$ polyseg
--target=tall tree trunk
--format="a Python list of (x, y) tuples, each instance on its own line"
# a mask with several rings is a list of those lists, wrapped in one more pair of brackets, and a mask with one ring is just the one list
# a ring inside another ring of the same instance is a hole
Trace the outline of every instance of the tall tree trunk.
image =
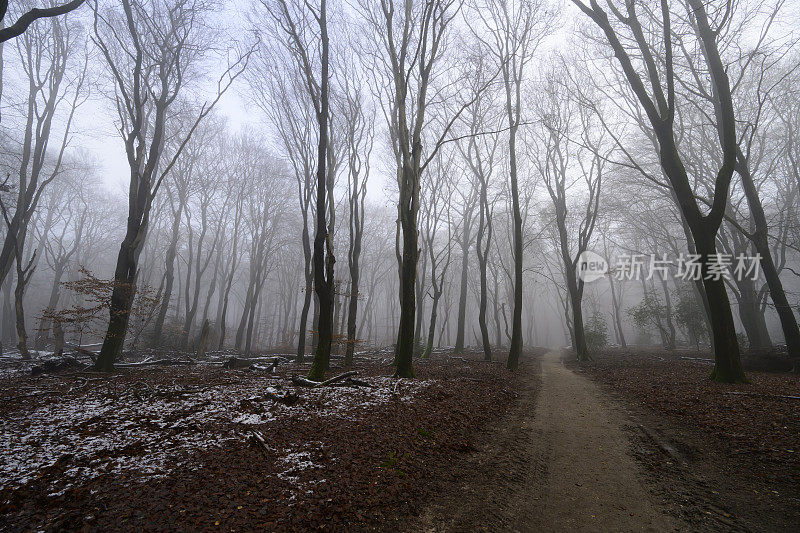
[(667, 280), (663, 277), (661, 277), (661, 284), (664, 295), (665, 303), (666, 316), (665, 316), (667, 328), (667, 344), (666, 348), (673, 351), (676, 347), (676, 330), (673, 321), (673, 313), (671, 297), (668, 289)]
[[(412, 364), (416, 305), (415, 282), (418, 257), (418, 235), (414, 212), (404, 206), (401, 210), (401, 223), (403, 242), (401, 275), (400, 282), (400, 317), (395, 357), (397, 377), (414, 378), (414, 373)], [(412, 173), (411, 168), (405, 167), (403, 173)], [(418, 182), (409, 176), (408, 181), (414, 183)]]
[(503, 329), (500, 320), (500, 300), (498, 274), (496, 270), (493, 270), (493, 316), (495, 324), (496, 344), (497, 348), (502, 350), (503, 344), (502, 338), (503, 334)]
[(574, 346), (579, 361), (592, 361), (591, 357), (588, 351), (586, 340), (584, 324), (582, 312), (582, 290), (576, 277), (574, 268), (567, 268), (566, 273), (572, 322), (572, 326), (571, 331), (573, 336)]
[(164, 290), (162, 294), (159, 310), (154, 326), (154, 330), (152, 340), (153, 345), (160, 344), (165, 320), (171, 299), (174, 282), (174, 265), (177, 252), (179, 233), (185, 201), (179, 192), (178, 205), (173, 220), (171, 230), (171, 238), (166, 252), (165, 261)]
[(352, 365), (355, 345), (357, 339), (356, 334), (359, 291), (360, 271), (360, 261), (361, 245), (363, 229), (363, 213), (358, 209), (359, 205), (357, 199), (357, 189), (355, 189), (356, 199), (354, 203), (355, 211), (353, 214), (355, 226), (351, 226), (352, 230), (351, 235), (352, 243), (351, 252), (349, 255), (349, 266), (351, 283), (347, 323), (347, 340), (345, 358), (344, 362), (346, 366)]
[(16, 272), (17, 276), (14, 294), (17, 340), (17, 347), (23, 359), (30, 359), (30, 355), (27, 348), (27, 333), (25, 325), (24, 300), (24, 291), (35, 269), (35, 265), (36, 253), (34, 253), (27, 265), (24, 268), (21, 257), (21, 249), (24, 244), (24, 235), (19, 241), (19, 247), (14, 255), (16, 264)]
[(465, 217), (461, 243), (462, 252), (461, 275), (459, 293), (459, 301), (457, 318), (456, 339), (454, 353), (460, 354), (464, 352), (466, 311), (468, 273), (469, 253), (469, 226), (466, 219), (466, 209), (465, 211)]
[(622, 348), (627, 348), (627, 344), (625, 338), (622, 323), (621, 314), (622, 300), (621, 302), (622, 295), (618, 295), (613, 276), (609, 276), (609, 281), (612, 299), (613, 315), (615, 326), (615, 330), (617, 333), (617, 339)]
[(711, 376), (714, 380), (728, 383), (747, 382), (740, 360), (738, 340), (736, 336), (735, 326), (726, 288), (723, 279), (716, 280), (706, 275), (707, 260), (717, 254), (715, 239), (715, 235), (695, 235), (695, 240), (698, 251), (704, 259), (704, 278), (710, 278), (703, 280), (705, 291), (708, 296), (712, 326), (713, 343), (715, 351), (715, 365)]
[(416, 287), (416, 319), (414, 341), (415, 354), (419, 355), (422, 342), (421, 338), (422, 333), (424, 310), (425, 280), (427, 273), (427, 256), (423, 250), (422, 255), (423, 259), (422, 264), (422, 274), (417, 276)]
[(760, 307), (758, 300), (758, 296), (750, 279), (744, 280), (735, 280), (738, 291), (738, 307), (739, 317), (747, 335), (750, 348), (766, 348), (772, 345), (766, 327), (765, 319)]
[[(54, 277), (46, 309), (55, 314), (60, 296), (60, 286), (62, 277), (66, 267), (66, 261), (62, 261), (59, 257), (54, 264)], [(42, 316), (40, 323), (39, 331), (37, 335), (35, 345), (36, 349), (40, 350), (44, 348), (50, 336), (51, 319), (47, 316)]]
[[(509, 154), (510, 182), (512, 202), (513, 237), (514, 280), (513, 295), (514, 295), (511, 339), (509, 353), (507, 361), (507, 368), (511, 370), (517, 370), (522, 350), (522, 322), (523, 266), (523, 250), (522, 219), (519, 199), (516, 150), (516, 136), (518, 124), (518, 113), (515, 117), (512, 105), (510, 79), (506, 78), (506, 85), (507, 100), (506, 104), (508, 117), (510, 123), (509, 136)], [(520, 88), (517, 83), (516, 109), (519, 109), (520, 98), (519, 94)]]
[(319, 17), (317, 19), (320, 29), (320, 45), (321, 77), (319, 85), (319, 100), (317, 108), (318, 134), (316, 216), (316, 225), (313, 251), (314, 279), (315, 291), (319, 308), (318, 341), (314, 357), (308, 376), (312, 380), (322, 380), (329, 364), (333, 331), (333, 294), (334, 272), (333, 235), (328, 233), (328, 227), (326, 223), (327, 207), (327, 165), (329, 146), (329, 98), (328, 94), (329, 74), (329, 44), (327, 28), (326, 0), (321, 0)]
[(203, 307), (203, 314), (200, 323), (205, 325), (205, 323), (209, 315), (210, 305), (213, 295), (217, 288), (217, 283), (222, 254), (220, 250), (216, 255), (212, 277), (210, 281)]
[(114, 363), (120, 356), (123, 347), (133, 300), (135, 296), (137, 271), (137, 255), (134, 243), (139, 232), (140, 224), (136, 219), (129, 218), (128, 227), (125, 237), (120, 247), (115, 270), (114, 283), (110, 301), (109, 322), (105, 337), (96, 364), (98, 370), (108, 372), (112, 371)]
[(241, 351), (247, 325), (249, 315), (254, 302), (254, 297), (255, 281), (253, 272), (251, 270), (251, 275), (249, 280), (246, 294), (241, 317), (240, 319), (235, 338), (234, 346), (237, 351)]
[(768, 240), (768, 225), (761, 201), (753, 180), (747, 161), (739, 146), (737, 146), (737, 162), (736, 169), (741, 178), (742, 184), (756, 229), (751, 239), (756, 250), (760, 257), (760, 263), (766, 279), (770, 295), (772, 299), (782, 327), (789, 357), (796, 360), (800, 361), (800, 328), (788, 300), (773, 259)]
[(2, 285), (3, 297), (2, 339), (2, 343), (13, 345), (16, 336), (15, 327), (16, 321), (14, 315), (14, 309), (12, 305), (13, 281), (12, 276), (7, 276), (4, 280)]
[[(338, 328), (340, 322), (341, 310), (343, 305), (341, 291), (341, 280), (335, 280), (333, 286), (334, 287), (333, 294), (333, 310), (332, 333), (332, 338), (334, 343), (337, 342), (340, 330)], [(332, 351), (338, 354), (338, 342), (335, 351), (332, 347)]]
[(298, 333), (297, 364), (301, 364), (304, 362), (306, 341), (308, 336), (308, 325), (307, 327), (308, 318), (311, 302), (313, 286), (310, 270), (305, 273), (305, 285), (303, 305), (301, 309)]
[[(489, 217), (486, 179), (481, 180), (479, 226), (478, 225), (476, 250), (478, 261), (480, 284), (479, 309), (478, 320), (484, 354), (484, 360), (491, 361), (492, 357), (487, 321), (487, 255), (491, 245), (492, 229)], [(486, 233), (486, 241), (484, 246), (484, 237)]]
[(432, 352), (434, 339), (436, 330), (437, 312), (438, 304), (442, 294), (442, 292), (438, 287), (434, 287), (433, 301), (430, 316), (430, 320), (427, 340), (425, 349), (422, 356), (425, 359), (430, 358)]

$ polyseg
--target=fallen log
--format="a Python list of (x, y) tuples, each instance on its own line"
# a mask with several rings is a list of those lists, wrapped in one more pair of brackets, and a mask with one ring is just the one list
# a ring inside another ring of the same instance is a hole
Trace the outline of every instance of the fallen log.
[(330, 385), (339, 381), (341, 381), (350, 377), (358, 374), (358, 371), (349, 371), (327, 380), (316, 384), (314, 387), (321, 387), (325, 386)]
[(292, 406), (296, 404), (300, 399), (299, 395), (291, 393), (290, 392), (284, 395), (281, 395), (268, 389), (265, 393), (266, 397), (274, 401), (288, 406)]
[(683, 356), (682, 356), (679, 358), (682, 360), (697, 361), (707, 363), (714, 363), (714, 359), (704, 358)]
[(46, 373), (59, 372), (67, 370), (83, 370), (87, 368), (85, 364), (72, 357), (63, 357), (56, 360), (46, 360), (39, 365), (35, 365), (31, 367), (31, 375), (34, 376), (40, 375)]
[(315, 388), (331, 385), (351, 377), (359, 373), (356, 371), (349, 371), (322, 382), (313, 381), (303, 377), (296, 376), (292, 376), (291, 380), (294, 385)]
[(272, 373), (276, 369), (280, 362), (280, 358), (275, 358), (269, 366), (264, 366), (257, 364), (253, 364), (248, 368), (252, 370), (262, 371), (266, 371), (268, 373)]
[(291, 382), (296, 386), (314, 387), (320, 384), (320, 382), (309, 380), (303, 377), (293, 375), (291, 378)]
[(282, 356), (246, 358), (239, 358), (234, 356), (222, 363), (223, 368), (228, 369), (233, 369), (248, 368), (255, 364), (267, 362), (274, 364), (285, 361), (287, 362), (292, 360)]
[(121, 368), (130, 368), (150, 366), (164, 366), (187, 365), (195, 364), (194, 359), (161, 359), (157, 360), (129, 363), (115, 363), (115, 366)]

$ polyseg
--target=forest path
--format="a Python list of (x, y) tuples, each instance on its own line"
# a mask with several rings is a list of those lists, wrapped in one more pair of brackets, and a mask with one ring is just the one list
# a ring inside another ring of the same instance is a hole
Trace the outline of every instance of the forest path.
[(629, 437), (623, 428), (627, 417), (615, 402), (588, 379), (572, 372), (563, 365), (557, 352), (551, 352), (540, 358), (541, 374), (537, 375), (528, 361), (517, 404), (491, 432), (485, 444), (463, 464), (464, 473), (457, 486), (426, 508), (410, 530), (434, 532), (445, 531), (576, 531), (581, 532), (608, 531), (623, 532), (646, 531), (666, 532), (684, 529), (653, 502), (642, 482), (642, 468), (629, 453)]
[(628, 452), (630, 438), (623, 429), (626, 419), (619, 407), (590, 380), (567, 369), (556, 352), (550, 352), (543, 357), (541, 365), (542, 379), (532, 430), (540, 439), (539, 453), (548, 465), (542, 501), (533, 510), (533, 528), (540, 531), (555, 530), (584, 531), (675, 531), (676, 523), (652, 503), (641, 480), (643, 476), (641, 467)]

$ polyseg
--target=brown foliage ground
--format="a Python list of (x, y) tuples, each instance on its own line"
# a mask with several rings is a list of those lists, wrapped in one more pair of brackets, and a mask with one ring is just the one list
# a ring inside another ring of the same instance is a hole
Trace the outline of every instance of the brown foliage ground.
[[(379, 363), (358, 364), (359, 377), (373, 383), (377, 389), (336, 388), (329, 391), (298, 389), (299, 401), (290, 407), (255, 397), (268, 388), (280, 394), (295, 390), (289, 383), (292, 364), (270, 377), (259, 371), (229, 370), (204, 365), (124, 370), (111, 377), (90, 373), (0, 378), (0, 413), (5, 441), (0, 447), (0, 530), (215, 530), (394, 529), (403, 516), (412, 515), (457, 474), (460, 458), (475, 451), (477, 430), (498, 420), (515, 400), (515, 380), (501, 364), (466, 361), (444, 357), (415, 365), (419, 379), (399, 382), (386, 377), (392, 369)], [(262, 431), (270, 449), (267, 453), (251, 441), (252, 430)]]

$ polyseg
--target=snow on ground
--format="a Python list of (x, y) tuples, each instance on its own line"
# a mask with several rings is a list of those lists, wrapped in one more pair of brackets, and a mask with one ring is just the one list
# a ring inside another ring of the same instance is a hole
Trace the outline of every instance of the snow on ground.
[[(312, 389), (292, 387), (285, 378), (270, 378), (245, 372), (234, 372), (224, 383), (207, 386), (179, 384), (151, 385), (146, 378), (136, 383), (121, 382), (113, 377), (88, 380), (72, 386), (79, 389), (78, 393), (33, 395), (30, 399), (12, 399), (19, 406), (4, 410), (7, 416), (0, 426), (0, 489), (22, 485), (59, 460), (75, 467), (66, 468), (65, 473), (68, 483), (90, 478), (102, 473), (110, 473), (135, 476), (141, 479), (163, 476), (187, 463), (195, 451), (224, 446), (227, 439), (243, 440), (255, 427), (268, 436), (270, 423), (281, 417), (339, 417), (356, 420), (371, 407), (394, 401), (407, 402), (433, 382), (417, 380), (399, 380), (381, 377), (363, 378), (376, 388), (326, 387)], [(286, 481), (296, 480), (298, 471), (308, 468), (319, 468), (305, 450), (284, 450), (281, 462)], [(300, 400), (290, 407), (264, 397), (266, 391), (282, 396), (288, 392), (299, 395)]]

